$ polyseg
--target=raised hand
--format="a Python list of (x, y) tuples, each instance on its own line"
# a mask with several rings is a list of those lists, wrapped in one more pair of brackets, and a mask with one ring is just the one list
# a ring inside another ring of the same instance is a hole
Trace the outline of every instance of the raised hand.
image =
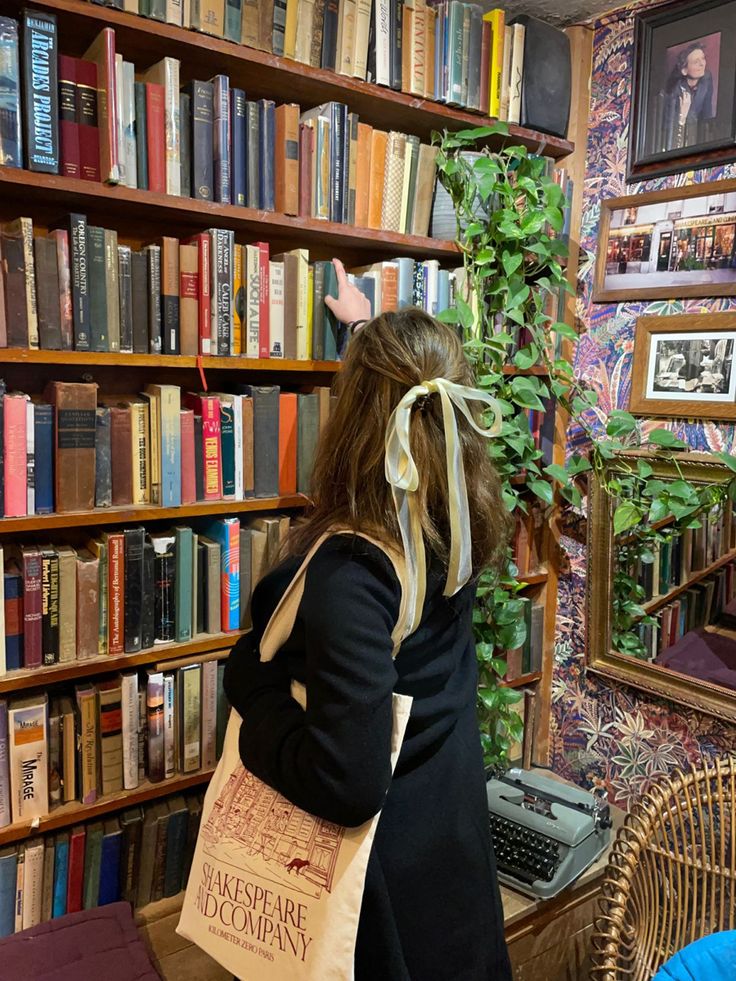
[(325, 296), (325, 303), (329, 309), (338, 320), (348, 324), (358, 320), (367, 320), (371, 318), (371, 310), (370, 301), (355, 285), (350, 283), (342, 262), (335, 258), (333, 264), (336, 274), (338, 286), (338, 297)]

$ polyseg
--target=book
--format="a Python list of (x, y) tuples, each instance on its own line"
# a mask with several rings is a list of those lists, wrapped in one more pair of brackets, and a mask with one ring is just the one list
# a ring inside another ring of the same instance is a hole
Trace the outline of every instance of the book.
[(123, 749), (121, 683), (118, 677), (98, 683), (98, 696), (100, 753), (101, 791), (104, 796), (121, 790), (123, 786)]
[(41, 923), (42, 909), (44, 842), (42, 840), (26, 842), (23, 847), (24, 856), (23, 865), (23, 890), (22, 929), (28, 929)]
[(59, 562), (57, 553), (53, 548), (43, 546), (41, 550), (41, 629), (42, 661), (43, 665), (52, 665), (59, 661)]
[(76, 654), (78, 661), (97, 656), (99, 643), (100, 606), (101, 598), (100, 589), (99, 556), (88, 549), (77, 550), (76, 567), (77, 578), (76, 603), (76, 627), (77, 645)]
[(163, 677), (164, 720), (163, 724), (164, 734), (164, 779), (170, 779), (177, 770), (176, 710), (175, 699), (174, 677), (171, 672), (166, 672)]
[(23, 65), (23, 96), (25, 128), (25, 165), (31, 171), (56, 174), (59, 170), (58, 44), (56, 16), (52, 13), (25, 9), (22, 13)]
[(77, 825), (71, 828), (69, 843), (68, 877), (67, 884), (67, 913), (78, 912), (83, 908), (83, 892), (85, 864), (86, 829), (84, 825)]
[(120, 159), (118, 143), (117, 98), (117, 86), (115, 64), (115, 33), (113, 28), (107, 27), (98, 34), (83, 56), (83, 61), (95, 63), (96, 69), (97, 114), (99, 125), (99, 140), (100, 174), (103, 181), (114, 184), (120, 182)]
[(105, 820), (103, 827), (97, 905), (101, 906), (118, 901), (121, 897), (120, 880), (122, 837), (122, 830), (116, 816)]
[(59, 512), (90, 510), (94, 507), (95, 483), (96, 385), (92, 383), (58, 382), (49, 382), (44, 396), (55, 408), (55, 461), (55, 510)]
[(0, 853), (0, 937), (11, 936), (15, 930), (15, 907), (17, 876), (17, 852), (15, 848), (5, 848)]
[(121, 899), (135, 905), (137, 880), (141, 854), (142, 823), (143, 819), (141, 809), (136, 807), (122, 812), (119, 819), (122, 834), (120, 858), (120, 893)]
[(220, 591), (221, 631), (226, 632), (238, 631), (239, 624), (239, 518), (225, 518), (210, 522), (207, 526), (207, 535), (220, 546)]
[(192, 197), (201, 200), (214, 200), (214, 100), (214, 89), (212, 83), (208, 81), (193, 80), (189, 84), (188, 91), (191, 101), (191, 160), (192, 172), (191, 177)]
[(99, 890), (102, 850), (102, 844), (104, 833), (103, 823), (99, 820), (88, 824), (86, 830), (86, 835), (83, 878), (83, 909), (92, 909), (98, 905)]
[[(152, 439), (152, 456), (158, 456), (161, 484), (160, 501), (153, 501), (164, 507), (180, 506), (181, 502), (180, 425), (180, 394), (178, 386), (168, 385), (148, 385), (145, 392), (156, 397), (157, 430), (160, 435), (160, 452), (156, 452), (156, 441)], [(153, 428), (153, 406), (151, 416)]]
[(90, 683), (86, 682), (75, 687), (77, 729), (79, 740), (79, 786), (78, 791), (81, 802), (85, 804), (94, 803), (98, 795), (98, 728), (97, 705), (97, 689)]
[(66, 914), (67, 908), (68, 876), (69, 864), (69, 832), (60, 832), (54, 839), (55, 856), (53, 886), (52, 918), (57, 918)]
[(165, 768), (164, 749), (164, 678), (163, 673), (149, 670), (147, 686), (147, 716), (148, 738), (148, 778), (150, 782), (159, 782), (164, 779)]
[(202, 665), (201, 694), (201, 766), (208, 769), (214, 768), (218, 759), (216, 743), (217, 733), (217, 660), (205, 660)]
[(3, 16), (0, 20), (0, 109), (3, 119), (3, 125), (0, 134), (0, 161), (3, 166), (22, 168), (23, 160), (20, 68), (18, 25), (17, 21)]
[(297, 452), (297, 488), (300, 493), (308, 494), (310, 489), (312, 472), (319, 433), (319, 403), (317, 394), (298, 394), (298, 429)]
[(47, 922), (52, 918), (55, 854), (55, 844), (53, 838), (49, 837), (44, 840), (42, 877), (41, 922)]
[(46, 816), (49, 808), (48, 787), (48, 754), (46, 738), (48, 707), (46, 694), (10, 702), (8, 711), (9, 761), (13, 823)]
[(10, 783), (9, 731), (8, 726), (8, 703), (3, 700), (0, 704), (0, 827), (6, 827), (12, 823), (12, 799)]
[(176, 895), (180, 891), (189, 817), (189, 811), (182, 795), (177, 795), (168, 801), (170, 814), (166, 828), (166, 841), (164, 871), (163, 896), (168, 897)]
[(176, 58), (165, 57), (148, 69), (141, 77), (146, 84), (158, 85), (163, 94), (165, 175), (164, 188), (166, 193), (177, 196), (181, 195), (181, 150), (180, 139), (181, 133), (179, 111), (179, 62)]

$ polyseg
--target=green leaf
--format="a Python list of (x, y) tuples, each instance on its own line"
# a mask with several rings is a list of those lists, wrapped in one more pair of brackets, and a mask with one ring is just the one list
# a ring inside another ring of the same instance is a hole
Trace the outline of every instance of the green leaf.
[(671, 431), (663, 429), (654, 429), (649, 432), (646, 438), (649, 443), (665, 448), (686, 448), (686, 444), (681, 441)]
[(550, 330), (564, 337), (573, 341), (577, 340), (579, 335), (575, 328), (565, 322), (557, 321), (550, 326)]
[(636, 430), (636, 420), (630, 413), (619, 410), (615, 410), (611, 412), (606, 428), (606, 431), (609, 436), (619, 436), (630, 433)]
[(568, 484), (570, 477), (568, 471), (562, 466), (558, 464), (551, 464), (544, 468), (544, 472), (555, 480), (564, 485)]
[(652, 475), (653, 469), (647, 461), (643, 460), (638, 460), (637, 465), (637, 470), (639, 477), (645, 480)]
[(502, 255), (502, 264), (507, 277), (512, 276), (521, 265), (523, 261), (523, 255), (519, 252), (511, 253), (505, 250)]
[(456, 306), (460, 321), (460, 323), (464, 331), (470, 331), (473, 326), (474, 320), (472, 309), (469, 305), (461, 296), (456, 296)]
[(528, 480), (527, 486), (531, 492), (535, 494), (539, 499), (550, 505), (553, 503), (554, 498), (553, 489), (550, 483), (543, 480)]
[(642, 513), (637, 505), (629, 501), (625, 501), (618, 505), (614, 513), (614, 517), (613, 521), (615, 534), (620, 534), (638, 524), (642, 517)]
[(538, 351), (532, 347), (526, 347), (516, 352), (513, 359), (515, 366), (522, 370), (525, 370), (531, 367), (537, 362), (538, 356)]

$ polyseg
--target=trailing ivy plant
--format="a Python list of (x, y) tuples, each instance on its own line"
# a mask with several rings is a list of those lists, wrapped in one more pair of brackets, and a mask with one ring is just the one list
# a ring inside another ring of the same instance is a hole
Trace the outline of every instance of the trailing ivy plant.
[[(579, 479), (592, 468), (598, 475), (605, 491), (619, 500), (613, 516), (616, 534), (628, 533), (614, 585), (614, 640), (619, 650), (641, 656), (644, 652), (634, 626), (647, 621), (642, 604), (643, 594), (632, 572), (635, 563), (653, 561), (656, 546), (703, 519), (724, 491), (696, 487), (683, 478), (669, 483), (655, 479), (643, 460), (629, 474), (607, 477), (604, 464), (621, 450), (648, 445), (670, 456), (687, 447), (668, 430), (656, 428), (643, 435), (634, 417), (623, 411), (611, 411), (603, 433), (589, 422), (590, 410), (597, 404), (597, 395), (573, 375), (572, 365), (560, 353), (560, 339), (577, 340), (576, 329), (551, 315), (561, 290), (571, 291), (563, 263), (568, 250), (562, 239), (565, 200), (562, 191), (548, 173), (545, 160), (510, 142), (499, 150), (489, 149), (488, 140), (509, 136), (506, 125), (499, 123), (455, 133), (434, 134), (438, 150), (438, 176), (453, 203), (467, 289), (440, 318), (461, 330), (467, 354), (476, 369), (477, 384), (499, 400), (504, 417), (500, 436), (489, 444), (509, 511), (526, 511), (535, 497), (543, 507), (552, 507), (556, 496), (576, 507), (583, 505)], [(513, 707), (523, 695), (501, 684), (507, 668), (504, 652), (520, 647), (526, 641), (520, 579), (509, 547), (500, 573), (480, 576), (474, 623), (479, 675), (478, 706), (486, 765), (496, 770), (507, 766), (509, 747), (522, 736), (523, 723)], [(529, 427), (528, 410), (545, 411), (544, 400), (552, 398), (588, 436), (587, 452), (571, 454), (564, 463), (544, 464)], [(718, 456), (736, 472), (736, 463), (727, 453)], [(515, 335), (523, 327), (525, 340), (519, 348)], [(674, 523), (658, 527), (664, 516), (674, 516)]]

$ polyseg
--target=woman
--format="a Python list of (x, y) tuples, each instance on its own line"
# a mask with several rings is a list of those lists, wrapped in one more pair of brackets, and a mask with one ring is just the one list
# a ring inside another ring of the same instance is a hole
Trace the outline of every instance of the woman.
[(664, 104), (662, 150), (678, 149), (703, 141), (698, 131), (700, 122), (713, 119), (713, 82), (711, 73), (707, 66), (706, 52), (700, 43), (694, 43), (680, 52), (663, 94)]
[[(355, 955), (355, 981), (511, 981), (503, 933), (503, 918), (490, 839), (481, 748), (475, 712), (477, 673), (472, 627), (475, 586), (472, 580), (451, 596), (444, 596), (451, 547), (448, 486), (460, 477), (446, 462), (443, 417), (439, 393), (419, 397), (410, 414), (411, 449), (420, 479), (416, 497), (426, 551), (426, 592), (418, 628), (405, 640), (393, 662), (391, 632), (398, 619), (401, 590), (392, 565), (383, 551), (358, 536), (333, 535), (320, 547), (310, 564), (293, 634), (270, 664), (258, 662), (258, 645), (268, 620), (310, 546), (330, 527), (346, 526), (401, 547), (400, 525), (385, 474), (384, 439), (392, 412), (413, 387), (436, 378), (471, 386), (473, 376), (454, 331), (415, 309), (380, 316), (366, 323), (370, 307), (335, 260), (340, 296), (328, 302), (337, 319), (364, 324), (352, 337), (339, 379), (339, 399), (319, 446), (313, 481), (315, 503), (308, 520), (293, 531), (289, 557), (259, 583), (252, 600), (253, 634), (236, 645), (226, 668), (225, 689), (232, 704), (243, 717), (239, 748), (245, 766), (301, 808), (339, 825), (358, 826), (382, 810), (366, 877)], [(498, 560), (508, 535), (508, 519), (484, 438), (455, 410), (469, 503), (473, 577)], [(393, 779), (390, 772), (391, 692), (413, 695), (411, 717)], [(307, 710), (303, 710), (289, 695), (292, 677), (307, 683)]]

